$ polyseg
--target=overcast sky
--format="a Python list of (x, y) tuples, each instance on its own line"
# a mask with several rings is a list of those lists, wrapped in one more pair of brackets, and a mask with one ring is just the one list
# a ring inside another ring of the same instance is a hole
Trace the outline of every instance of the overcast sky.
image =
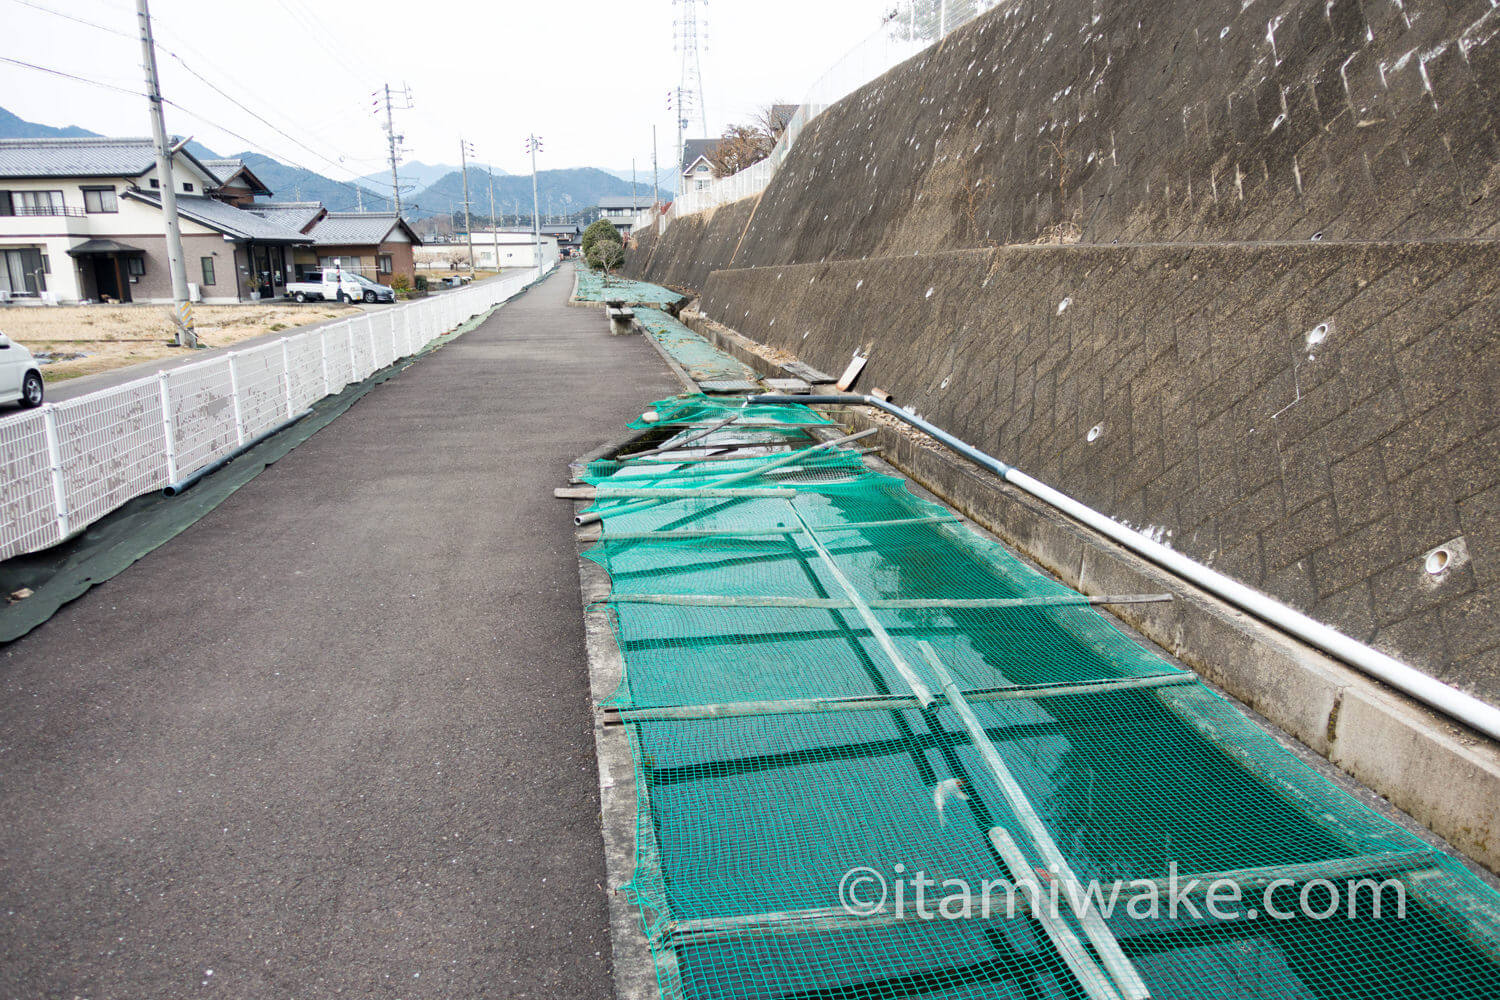
[[(678, 81), (681, 57), (673, 42), (673, 23), (681, 8), (670, 0), (545, 0), (438, 3), (386, 0), (336, 5), (309, 0), (266, 0), (234, 4), (209, 0), (151, 0), (164, 96), (186, 109), (167, 107), (167, 126), (226, 155), (248, 147), (343, 180), (385, 168), (384, 122), (372, 113), (372, 93), (385, 82), (410, 85), (415, 109), (397, 113), (397, 131), (406, 134), (407, 160), (457, 163), (460, 133), (474, 144), (478, 159), (517, 174), (529, 169), (522, 142), (531, 130), (544, 138), (539, 167), (629, 168), (633, 156), (648, 176), (654, 123), (662, 166), (671, 162), (677, 127), (665, 100)], [(888, 0), (709, 0), (702, 72), (711, 135), (774, 99), (798, 104), (809, 86), (848, 50), (877, 30)], [(5, 8), (0, 54), (139, 93), (143, 89), (133, 0), (0, 0)], [(0, 62), (0, 105), (26, 119), (50, 125), (76, 125), (107, 135), (149, 135), (144, 98)], [(40, 6), (92, 23), (63, 19)]]

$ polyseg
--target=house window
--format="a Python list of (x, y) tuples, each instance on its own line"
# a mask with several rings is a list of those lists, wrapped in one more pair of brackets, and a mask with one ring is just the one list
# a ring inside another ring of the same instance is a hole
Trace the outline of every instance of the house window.
[(13, 201), (11, 192), (7, 190), (5, 191), (0, 191), (0, 216), (14, 216), (15, 214)]
[(62, 191), (12, 191), (13, 214), (20, 216), (47, 216), (64, 214), (64, 203)]
[(84, 187), (83, 192), (85, 212), (92, 214), (116, 213), (118, 209), (116, 193), (114, 187)]
[(151, 178), (149, 181), (149, 186), (154, 189), (159, 189), (160, 185), (159, 179), (155, 178)]
[(194, 185), (189, 182), (183, 182), (183, 191), (186, 193), (192, 193), (194, 190)]
[(17, 249), (0, 249), (0, 290), (18, 296), (33, 296), (47, 289), (45, 276), (48, 272), (47, 259), (38, 249), (32, 248)]
[(215, 263), (213, 257), (209, 256), (201, 257), (202, 285), (207, 286), (212, 286), (216, 284), (215, 267)]
[(130, 276), (137, 277), (145, 275), (145, 261), (143, 256), (137, 254), (126, 257), (127, 267), (127, 272)]
[(379, 254), (377, 257), (377, 272), (380, 274), (393, 274), (393, 259), (391, 254)]

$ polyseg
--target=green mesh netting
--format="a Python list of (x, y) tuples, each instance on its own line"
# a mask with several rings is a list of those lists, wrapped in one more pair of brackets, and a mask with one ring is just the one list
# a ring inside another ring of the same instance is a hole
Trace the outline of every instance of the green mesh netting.
[(607, 284), (602, 273), (579, 266), (577, 276), (577, 282), (574, 297), (576, 301), (602, 302), (607, 301), (622, 301), (630, 305), (651, 304), (670, 304), (683, 300), (683, 295), (657, 285), (614, 276), (609, 276)]
[[(1333, 786), (1201, 683), (1129, 637), (1080, 598), (842, 449), (788, 457), (783, 449), (732, 461), (673, 461), (671, 456), (592, 463), (586, 481), (628, 495), (602, 500), (603, 534), (589, 555), (611, 574), (610, 610), (626, 671), (613, 701), (632, 741), (638, 792), (636, 903), (640, 905), (664, 997), (896, 998), (927, 997), (1105, 998), (1130, 995), (1130, 976), (1149, 996), (1165, 998), (1492, 998), (1500, 995), (1500, 897), (1461, 866)], [(1178, 871), (1179, 886), (1212, 876), (1243, 889), (1241, 903), (1154, 911), (1138, 917), (1118, 902), (1098, 932), (1065, 904), (1048, 925), (1025, 909), (950, 919), (936, 911), (945, 880), (1005, 886), (1033, 876), (1041, 886), (1061, 881), (1022, 812), (1030, 812), (1082, 883), (1124, 900)], [(850, 914), (839, 889), (849, 872), (866, 867), (886, 877), (888, 908), (872, 914)], [(754, 407), (791, 448), (810, 444), (796, 425), (815, 422), (805, 407)], [(766, 473), (733, 481), (734, 494), (641, 503), (632, 489), (699, 489), (762, 467)], [(893, 909), (895, 884), (919, 871), (932, 878), (927, 917)], [(691, 398), (656, 403), (655, 410), (710, 423), (733, 406)], [(1032, 874), (1007, 864), (991, 831), (1010, 835)], [(949, 675), (972, 721), (948, 698), (922, 644)], [(1380, 915), (1354, 882), (1387, 885)], [(936, 697), (923, 709), (907, 678), (915, 675)], [(714, 446), (739, 434), (732, 425), (689, 447)], [(1104, 940), (1112, 940), (1127, 971), (1111, 973)], [(975, 730), (995, 748), (1003, 773), (988, 762)], [(964, 797), (939, 795), (955, 779)]]
[(706, 340), (664, 311), (647, 307), (636, 307), (634, 311), (636, 321), (671, 357), (679, 363), (693, 380), (700, 383), (754, 381), (757, 375), (747, 366), (715, 348)]

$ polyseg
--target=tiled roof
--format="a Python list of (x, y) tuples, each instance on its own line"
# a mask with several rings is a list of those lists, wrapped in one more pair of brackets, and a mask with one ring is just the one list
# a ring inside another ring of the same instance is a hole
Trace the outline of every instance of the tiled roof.
[(315, 225), (310, 234), (317, 245), (327, 246), (340, 245), (377, 245), (385, 241), (388, 235), (399, 225), (406, 229), (408, 238), (415, 243), (421, 242), (397, 215), (390, 213), (330, 213)]
[(648, 193), (642, 193), (634, 197), (624, 196), (602, 197), (598, 199), (597, 207), (603, 210), (629, 210), (638, 211), (648, 209), (652, 204), (652, 196)]
[(322, 202), (274, 202), (253, 205), (246, 210), (282, 225), (305, 233), (324, 211)]
[[(299, 243), (313, 242), (309, 237), (277, 220), (269, 219), (209, 197), (179, 194), (176, 199), (179, 215), (237, 239), (249, 239), (268, 242)], [(128, 190), (123, 195), (159, 207), (160, 200), (158, 191)]]
[[(15, 178), (36, 177), (138, 177), (155, 167), (155, 143), (149, 138), (98, 138), (0, 139), (0, 177)], [(179, 154), (212, 175), (210, 170), (184, 150)]]

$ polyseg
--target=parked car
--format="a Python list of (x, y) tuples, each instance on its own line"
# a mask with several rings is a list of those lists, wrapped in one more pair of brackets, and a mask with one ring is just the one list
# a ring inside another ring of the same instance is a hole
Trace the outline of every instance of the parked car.
[(358, 274), (352, 276), (361, 287), (361, 299), (367, 303), (382, 302), (393, 303), (395, 299), (395, 293), (393, 289)]
[(286, 284), (285, 294), (299, 303), (309, 301), (358, 301), (364, 298), (366, 289), (359, 283), (358, 276), (350, 272), (309, 270), (301, 281)]
[(40, 406), (44, 398), (44, 383), (38, 366), (27, 348), (10, 340), (4, 333), (0, 331), (0, 403), (19, 402), (23, 407), (32, 408)]

